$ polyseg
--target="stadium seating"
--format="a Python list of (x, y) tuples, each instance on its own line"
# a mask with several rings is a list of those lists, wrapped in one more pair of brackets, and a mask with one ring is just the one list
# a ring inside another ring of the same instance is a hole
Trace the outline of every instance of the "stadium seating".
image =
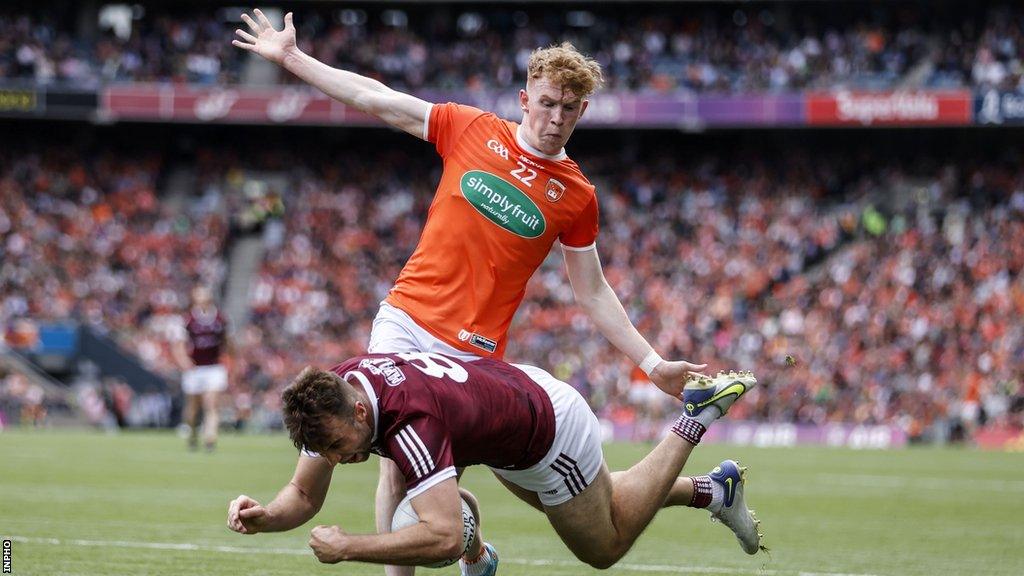
[[(735, 408), (735, 418), (783, 422), (897, 423), (916, 438), (958, 421), (969, 403), (981, 404), (990, 418), (1014, 418), (1007, 409), (1020, 392), (1018, 380), (1024, 335), (1011, 321), (1024, 311), (1024, 198), (1022, 173), (984, 164), (968, 178), (953, 174), (951, 165), (935, 173), (917, 173), (908, 166), (898, 179), (929, 191), (928, 205), (877, 212), (872, 205), (896, 192), (872, 173), (846, 178), (841, 158), (827, 154), (791, 154), (785, 163), (770, 154), (743, 156), (733, 167), (712, 154), (683, 160), (654, 151), (630, 170), (619, 170), (623, 156), (605, 151), (580, 159), (602, 191), (602, 228), (599, 247), (606, 274), (637, 325), (667, 355), (711, 361), (713, 368), (754, 368), (769, 385)], [(167, 348), (174, 316), (184, 308), (183, 296), (195, 282), (223, 283), (229, 213), (210, 206), (241, 206), (232, 184), (242, 169), (281, 173), (290, 184), (284, 191), (283, 243), (267, 252), (250, 290), (251, 324), (237, 334), (232, 391), (271, 421), (277, 391), (307, 363), (326, 365), (363, 350), (375, 310), (414, 247), (430, 197), (434, 159), (400, 146), (379, 157), (304, 157), (281, 149), (265, 156), (274, 162), (241, 162), (235, 154), (198, 153), (205, 192), (190, 197), (181, 213), (173, 214), (154, 188), (166, 160), (158, 153), (115, 164), (113, 149), (73, 160), (68, 148), (7, 156), (0, 178), (4, 193), (0, 214), (5, 251), (0, 324), (9, 325), (24, 316), (42, 320), (72, 316), (110, 331), (154, 369), (174, 374)], [(586, 392), (595, 408), (609, 419), (633, 418), (648, 407), (631, 396), (631, 364), (593, 331), (573, 301), (557, 255), (536, 274), (512, 331), (509, 358), (545, 366)], [(60, 161), (75, 167), (65, 175), (54, 167)]]
[[(554, 17), (542, 6), (509, 9), (471, 5), (429, 6), (302, 7), (296, 18), (301, 48), (328, 63), (380, 79), (399, 89), (449, 88), (468, 89), (517, 87), (524, 79), (528, 51), (557, 39), (569, 39), (603, 63), (611, 90), (748, 92), (843, 88), (888, 89), (904, 86), (1019, 88), (1023, 74), (1018, 47), (1024, 30), (1019, 9), (981, 3), (967, 11), (940, 6), (876, 5), (866, 11), (855, 5), (796, 5), (781, 3), (750, 7), (706, 3), (667, 10), (655, 3), (639, 5), (625, 16), (600, 4)], [(83, 86), (102, 82), (165, 81), (215, 85), (242, 83), (248, 55), (230, 46), (231, 31), (242, 24), (228, 7), (196, 6), (177, 8), (141, 2), (128, 20), (131, 30), (106, 25), (83, 36), (72, 11), (39, 13), (29, 9), (0, 16), (0, 78)], [(295, 82), (294, 78), (281, 74), (279, 82)]]
[[(663, 136), (641, 131), (621, 146), (579, 136), (570, 151), (599, 188), (603, 225), (598, 245), (606, 274), (634, 322), (664, 355), (709, 361), (713, 368), (754, 368), (767, 384), (734, 410), (733, 417), (767, 422), (897, 424), (912, 438), (942, 438), (957, 426), (970, 428), (984, 420), (1022, 426), (1024, 334), (1015, 321), (1024, 311), (1024, 176), (1015, 150), (940, 154), (926, 162), (871, 147), (888, 136), (858, 137), (857, 149), (816, 149), (814, 143), (739, 147), (728, 137), (681, 150)], [(232, 387), (238, 411), (273, 427), (280, 388), (306, 364), (326, 365), (364, 350), (374, 312), (417, 242), (439, 165), (429, 148), (381, 137), (374, 156), (351, 154), (351, 140), (316, 152), (275, 138), (259, 148), (229, 136), (223, 146), (189, 143), (131, 149), (103, 143), (89, 148), (35, 138), (0, 151), (0, 326), (9, 345), (25, 346), (36, 323), (72, 318), (111, 335), (156, 373), (177, 377), (168, 347), (189, 288), (200, 282), (224, 289), (232, 235), (251, 234), (273, 222), (248, 298), (250, 320), (237, 332)], [(644, 4), (624, 18), (599, 5), (550, 17), (541, 6), (510, 9), (471, 5), (312, 7), (296, 15), (301, 47), (330, 64), (366, 74), (401, 89), (512, 89), (521, 85), (529, 49), (559, 39), (571, 39), (603, 63), (610, 89), (638, 93), (678, 90), (731, 93), (849, 88), (972, 88), (963, 104), (984, 103), (984, 90), (1021, 91), (1021, 10), (980, 3), (966, 12), (880, 4), (853, 17), (846, 5), (810, 6), (798, 15), (788, 2), (757, 7), (699, 3), (686, 11)], [(251, 59), (228, 44), (237, 16), (218, 6), (173, 8), (142, 2), (127, 36), (103, 27), (84, 31), (71, 13), (27, 9), (0, 16), (0, 82), (41, 86), (153, 81), (218, 86), (245, 83)], [(666, 408), (635, 392), (645, 381), (588, 323), (573, 301), (557, 254), (535, 274), (512, 330), (508, 358), (544, 366), (582, 390), (605, 419), (633, 421)], [(31, 387), (7, 371), (0, 382), (0, 401), (25, 406)], [(183, 153), (195, 178), (184, 197), (167, 192)], [(266, 194), (245, 191), (252, 174), (286, 183)], [(151, 398), (154, 415), (166, 408)]]

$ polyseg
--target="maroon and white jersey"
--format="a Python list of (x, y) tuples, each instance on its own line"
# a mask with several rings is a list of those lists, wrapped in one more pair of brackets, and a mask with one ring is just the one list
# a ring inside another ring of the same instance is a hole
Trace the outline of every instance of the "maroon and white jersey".
[(408, 493), (413, 496), (456, 474), (456, 468), (480, 464), (507, 470), (523, 470), (539, 462), (549, 451), (555, 435), (555, 414), (548, 393), (521, 370), (503, 362), (486, 359), (470, 362), (430, 353), (401, 353), (397, 354), (371, 354), (351, 359), (331, 369), (356, 387), (362, 384), (372, 403), (375, 427), (371, 451), (396, 462), (406, 479)]
[(218, 364), (222, 350), (226, 340), (227, 324), (226, 320), (215, 307), (207, 311), (192, 308), (186, 318), (185, 328), (189, 343), (189, 354), (195, 366), (205, 366)]

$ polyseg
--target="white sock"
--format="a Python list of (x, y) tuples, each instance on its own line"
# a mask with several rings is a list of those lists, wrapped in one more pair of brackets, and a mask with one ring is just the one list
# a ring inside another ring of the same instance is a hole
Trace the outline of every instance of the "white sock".
[(485, 546), (480, 556), (473, 563), (467, 563), (464, 559), (460, 559), (459, 563), (461, 572), (463, 576), (479, 576), (485, 573), (490, 566), (491, 560), (490, 554)]
[(724, 502), (724, 489), (722, 485), (716, 481), (711, 481), (712, 487), (712, 498), (711, 502), (708, 506), (708, 509), (716, 512), (720, 510)]
[(709, 428), (712, 423), (719, 418), (723, 414), (717, 406), (711, 405), (692, 418), (702, 424), (705, 428)]

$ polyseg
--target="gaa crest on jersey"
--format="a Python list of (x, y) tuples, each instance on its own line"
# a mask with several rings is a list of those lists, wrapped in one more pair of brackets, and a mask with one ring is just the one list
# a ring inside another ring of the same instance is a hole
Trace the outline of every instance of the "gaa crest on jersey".
[(545, 198), (550, 202), (557, 202), (561, 199), (565, 192), (566, 186), (556, 179), (552, 178), (548, 180), (545, 190)]
[(362, 360), (359, 365), (360, 368), (365, 369), (378, 376), (383, 376), (388, 386), (397, 386), (404, 382), (406, 377), (403, 371), (389, 358), (378, 358), (372, 359), (368, 358)]

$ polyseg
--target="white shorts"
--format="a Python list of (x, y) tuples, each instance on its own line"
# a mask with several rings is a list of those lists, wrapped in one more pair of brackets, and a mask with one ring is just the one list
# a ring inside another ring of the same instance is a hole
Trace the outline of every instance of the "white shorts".
[(182, 381), (181, 386), (184, 393), (188, 395), (202, 394), (206, 392), (221, 392), (227, 389), (227, 371), (225, 366), (216, 363), (216, 365), (200, 366), (194, 368), (186, 371), (182, 374)]
[(525, 470), (510, 470), (490, 468), (495, 474), (529, 491), (536, 492), (544, 505), (552, 506), (564, 503), (577, 495), (593, 482), (603, 466), (602, 435), (599, 421), (586, 401), (575, 389), (544, 371), (533, 366), (514, 364), (542, 387), (549, 394), (555, 413), (555, 436), (550, 450), (540, 462)]
[(465, 361), (474, 361), (481, 358), (477, 355), (457, 349), (437, 338), (418, 325), (406, 312), (383, 301), (373, 322), (367, 353), (393, 353), (412, 352), (439, 353)]

